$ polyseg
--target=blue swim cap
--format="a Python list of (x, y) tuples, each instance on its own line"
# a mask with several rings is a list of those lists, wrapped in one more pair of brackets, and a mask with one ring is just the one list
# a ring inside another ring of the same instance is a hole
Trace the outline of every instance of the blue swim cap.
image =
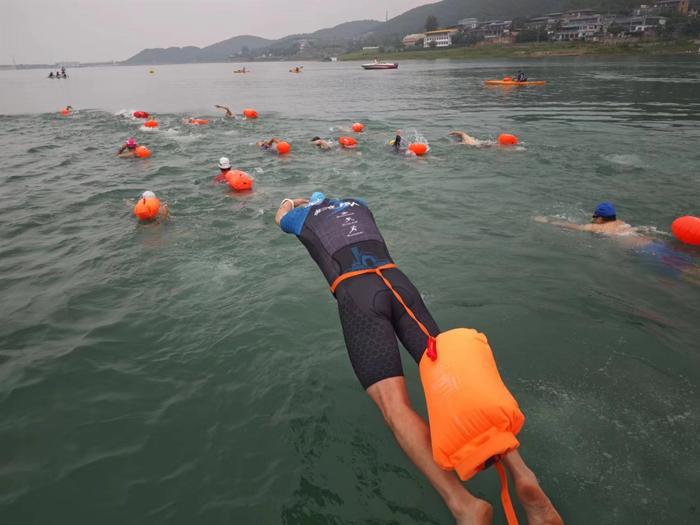
[(325, 199), (325, 195), (321, 192), (316, 191), (312, 194), (309, 200), (309, 205), (313, 205), (321, 203)]
[(616, 217), (616, 212), (615, 208), (613, 204), (609, 202), (602, 202), (596, 206), (595, 210), (593, 214), (594, 217), (611, 218)]

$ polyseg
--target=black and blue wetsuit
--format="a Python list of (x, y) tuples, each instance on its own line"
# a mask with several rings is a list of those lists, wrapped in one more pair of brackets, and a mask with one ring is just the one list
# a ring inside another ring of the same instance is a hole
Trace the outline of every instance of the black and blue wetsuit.
[[(403, 375), (397, 336), (417, 363), (421, 360), (428, 340), (377, 274), (366, 274), (341, 282), (335, 292), (346, 345), (354, 371), (364, 388), (384, 379)], [(393, 262), (371, 212), (361, 199), (325, 199), (318, 203), (292, 210), (283, 217), (280, 224), (283, 231), (297, 236), (321, 270), (330, 285), (341, 275), (353, 271), (375, 268)], [(412, 283), (399, 269), (388, 269), (383, 273), (417, 317), (434, 337), (439, 334), (439, 329)]]

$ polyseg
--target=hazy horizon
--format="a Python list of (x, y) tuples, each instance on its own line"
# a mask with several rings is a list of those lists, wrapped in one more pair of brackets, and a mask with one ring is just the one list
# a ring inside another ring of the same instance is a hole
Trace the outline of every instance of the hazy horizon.
[(307, 33), (355, 20), (367, 19), (384, 20), (387, 9), (391, 18), (415, 7), (436, 2), (430, 0), (356, 0), (351, 3), (339, 0), (298, 0), (292, 4), (289, 0), (150, 0), (145, 4), (140, 0), (122, 0), (117, 3), (107, 0), (4, 0), (4, 16), (0, 18), (0, 64), (42, 64), (76, 61), (82, 62), (123, 61), (144, 49), (191, 46), (204, 47), (238, 35), (250, 35), (274, 39), (297, 33)]

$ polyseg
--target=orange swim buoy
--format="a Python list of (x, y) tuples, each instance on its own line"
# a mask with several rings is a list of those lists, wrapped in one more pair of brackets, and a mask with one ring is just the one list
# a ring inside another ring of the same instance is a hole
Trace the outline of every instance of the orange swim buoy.
[(149, 117), (149, 113), (144, 111), (137, 111), (133, 112), (133, 118), (145, 119)]
[(59, 113), (60, 113), (61, 116), (70, 116), (71, 114), (71, 110), (67, 108), (62, 108)]
[(276, 149), (279, 155), (284, 155), (288, 154), (291, 150), (291, 146), (288, 142), (284, 141), (281, 141), (276, 143)]
[(159, 126), (159, 124), (157, 121), (153, 120), (149, 120), (145, 122), (144, 123), (143, 125), (148, 128), (155, 128)]
[(678, 240), (686, 244), (700, 246), (700, 218), (693, 216), (683, 216), (674, 220), (672, 224), (672, 233)]
[(248, 191), (253, 190), (253, 179), (246, 173), (242, 171), (236, 170), (232, 170), (227, 172), (225, 178), (227, 183), (231, 189), (237, 192)]
[(151, 151), (145, 146), (138, 146), (135, 150), (135, 156), (138, 158), (147, 158), (151, 156)]
[(160, 200), (156, 196), (152, 197), (141, 197), (135, 206), (133, 210), (134, 215), (141, 221), (148, 221), (156, 218), (160, 209)]
[(353, 149), (357, 148), (357, 141), (352, 137), (343, 136), (339, 137), (338, 142), (341, 146), (342, 147), (346, 149)]
[(506, 82), (512, 82), (513, 80), (514, 79), (510, 76), (505, 76), (507, 77), (503, 77), (503, 81)]
[(503, 146), (510, 146), (517, 145), (519, 141), (516, 135), (504, 133), (499, 135), (498, 139), (498, 143)]
[(258, 112), (255, 110), (251, 108), (247, 108), (243, 110), (243, 114), (246, 119), (257, 119), (258, 117)]
[(407, 149), (412, 152), (417, 156), (421, 156), (425, 155), (428, 151), (428, 145), (424, 143), (413, 143), (409, 144)]
[(361, 122), (357, 122), (352, 124), (352, 128), (353, 132), (359, 133), (363, 132), (364, 128), (364, 124), (360, 123)]
[(190, 120), (189, 118), (189, 124), (194, 125), (205, 125), (209, 124), (209, 120), (205, 119), (195, 119), (191, 118)]

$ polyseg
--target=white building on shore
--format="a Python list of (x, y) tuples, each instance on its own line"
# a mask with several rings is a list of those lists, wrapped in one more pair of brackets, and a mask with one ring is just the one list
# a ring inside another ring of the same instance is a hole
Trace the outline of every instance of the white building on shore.
[(446, 29), (441, 29), (433, 31), (429, 31), (425, 33), (425, 37), (423, 43), (424, 48), (435, 47), (448, 47), (452, 45), (452, 36), (458, 32), (458, 29), (454, 28), (448, 28)]

